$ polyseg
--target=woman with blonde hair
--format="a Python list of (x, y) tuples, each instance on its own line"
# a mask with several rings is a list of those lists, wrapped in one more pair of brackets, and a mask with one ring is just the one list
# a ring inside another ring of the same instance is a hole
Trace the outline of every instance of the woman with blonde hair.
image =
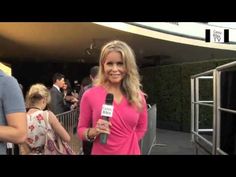
[(42, 154), (44, 153), (45, 137), (46, 137), (47, 125), (50, 125), (56, 135), (60, 136), (65, 142), (69, 142), (70, 140), (70, 136), (58, 120), (54, 113), (45, 109), (51, 99), (49, 90), (42, 84), (35, 84), (30, 87), (30, 88), (27, 94), (26, 99), (26, 106), (28, 110), (27, 115), (27, 138), (26, 142), (30, 148), (30, 154), (34, 154), (37, 155)]
[[(112, 155), (116, 155), (120, 154), (125, 155), (137, 155), (141, 154), (139, 144), (139, 142), (143, 137), (147, 129), (147, 112), (146, 101), (143, 93), (140, 88), (141, 88), (140, 78), (137, 67), (133, 50), (125, 42), (114, 40), (104, 45), (101, 51), (99, 65), (99, 71), (98, 76), (95, 82), (95, 86), (84, 93), (82, 97), (80, 111), (78, 127), (78, 136), (83, 140), (94, 141), (93, 145), (92, 154)], [(102, 119), (101, 113), (104, 102), (108, 93), (112, 93), (114, 97), (113, 106), (113, 112), (112, 117), (107, 120)], [(102, 134), (107, 134), (107, 143), (101, 143), (100, 140)], [(90, 127), (90, 123), (92, 123), (92, 127)]]

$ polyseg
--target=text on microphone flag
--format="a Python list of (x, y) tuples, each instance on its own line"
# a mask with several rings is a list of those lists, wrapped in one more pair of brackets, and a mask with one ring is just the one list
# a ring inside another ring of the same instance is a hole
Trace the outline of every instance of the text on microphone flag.
[(112, 117), (113, 111), (113, 106), (112, 105), (108, 105), (104, 104), (102, 107), (102, 109), (101, 116), (108, 117)]

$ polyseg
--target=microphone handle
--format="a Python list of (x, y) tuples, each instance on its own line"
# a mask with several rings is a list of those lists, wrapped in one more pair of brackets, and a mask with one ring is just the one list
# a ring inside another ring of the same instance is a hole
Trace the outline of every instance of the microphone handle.
[[(108, 134), (104, 133), (101, 133), (100, 136), (100, 143), (102, 144), (106, 144), (107, 142), (107, 140)], [(103, 117), (103, 121), (104, 120), (108, 121), (109, 118), (107, 117)]]

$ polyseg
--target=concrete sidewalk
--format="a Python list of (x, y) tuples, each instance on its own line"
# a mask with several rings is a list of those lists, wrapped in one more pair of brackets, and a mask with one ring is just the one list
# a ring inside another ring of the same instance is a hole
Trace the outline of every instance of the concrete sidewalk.
[[(195, 153), (195, 149), (193, 144), (191, 141), (191, 133), (176, 131), (161, 129), (157, 129), (157, 143), (162, 145), (157, 145), (152, 148), (150, 155), (196, 155)], [(207, 153), (200, 149), (198, 152), (198, 155), (208, 155)], [(165, 145), (167, 146), (163, 146), (163, 144)]]

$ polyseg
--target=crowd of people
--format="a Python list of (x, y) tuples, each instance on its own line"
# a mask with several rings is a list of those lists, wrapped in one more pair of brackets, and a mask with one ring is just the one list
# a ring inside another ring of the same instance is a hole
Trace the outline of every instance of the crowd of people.
[[(141, 154), (139, 142), (143, 137), (147, 129), (147, 109), (146, 105), (145, 94), (141, 89), (140, 79), (134, 53), (130, 46), (122, 41), (114, 40), (104, 45), (101, 50), (99, 62), (99, 66), (95, 66), (91, 68), (89, 78), (90, 82), (85, 86), (81, 87), (79, 93), (75, 93), (71, 86), (70, 82), (62, 73), (55, 73), (52, 78), (53, 84), (49, 90), (43, 83), (33, 84), (27, 92), (25, 100), (19, 85), (17, 81), (14, 77), (5, 75), (0, 69), (0, 154), (6, 154), (6, 142), (11, 142), (15, 144), (26, 144), (30, 149), (30, 154), (35, 154), (39, 155), (44, 153), (46, 125), (45, 121), (47, 119), (53, 130), (56, 135), (61, 137), (65, 142), (69, 142), (71, 138), (67, 131), (59, 121), (56, 115), (75, 109), (79, 110), (77, 133), (78, 137), (83, 143), (83, 155), (95, 154), (104, 155), (136, 155)], [(113, 112), (111, 117), (106, 121), (101, 114), (102, 110), (107, 94), (112, 94), (114, 98), (112, 106)], [(101, 135), (107, 135), (107, 142), (104, 144), (100, 142)]]

